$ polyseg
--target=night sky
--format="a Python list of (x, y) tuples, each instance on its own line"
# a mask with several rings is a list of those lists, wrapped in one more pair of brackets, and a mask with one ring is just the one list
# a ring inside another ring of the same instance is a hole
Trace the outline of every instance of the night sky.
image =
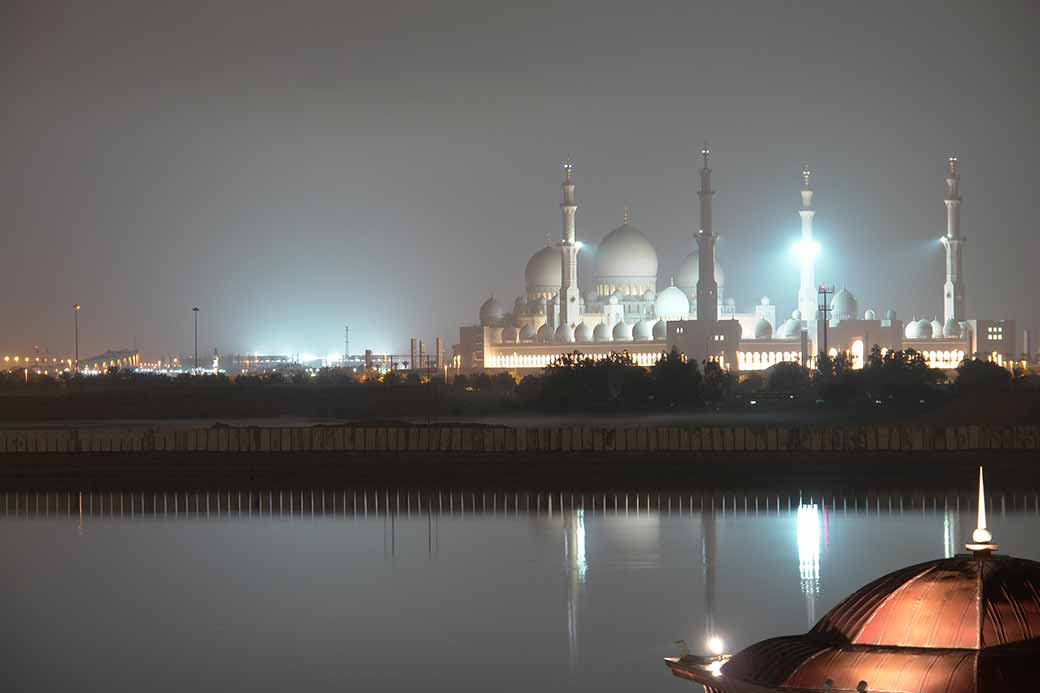
[(960, 158), (968, 317), (1015, 318), (1024, 326), (1037, 325), (1035, 267), (1040, 251), (1036, 196), (1040, 111), (1040, 5), (1027, 2), (560, 2), (54, 2), (9, 0), (0, 5), (0, 177), (4, 261), (0, 281), (0, 351), (72, 351), (72, 303), (81, 302), (81, 354), (137, 344), (145, 354), (192, 349), (192, 305), (200, 306), (200, 350), (339, 353), (349, 323), (352, 350), (406, 351), (408, 336), (457, 342), (457, 325), (474, 323), (480, 303), (493, 293), (509, 306), (523, 291), (523, 268), (530, 255), (560, 233), (560, 164), (575, 161), (578, 238), (593, 244), (621, 222), (624, 205), (659, 250), (661, 286), (695, 244), (699, 149), (707, 139), (713, 152), (716, 230), (729, 293), (743, 311), (768, 294), (786, 316), (795, 306), (799, 269), (788, 249), (798, 232), (799, 168), (807, 161), (816, 173), (816, 231), (823, 248), (817, 279), (850, 287), (863, 309), (895, 307), (902, 318), (942, 315), (945, 159), (951, 153)]

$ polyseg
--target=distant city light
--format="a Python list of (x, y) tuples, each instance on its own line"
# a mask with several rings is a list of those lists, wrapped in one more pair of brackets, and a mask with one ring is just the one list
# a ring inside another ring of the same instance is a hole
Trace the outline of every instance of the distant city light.
[(807, 260), (811, 260), (818, 256), (821, 250), (820, 244), (814, 240), (807, 241), (803, 239), (793, 243), (792, 250), (800, 259)]

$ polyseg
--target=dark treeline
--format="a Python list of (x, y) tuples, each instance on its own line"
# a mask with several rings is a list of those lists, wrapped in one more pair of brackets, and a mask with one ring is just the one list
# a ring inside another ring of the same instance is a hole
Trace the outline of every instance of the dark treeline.
[(699, 363), (672, 349), (649, 368), (636, 365), (626, 352), (595, 359), (577, 352), (560, 356), (540, 373), (517, 379), (510, 373), (459, 375), (449, 381), (412, 372), (360, 372), (333, 368), (237, 375), (161, 375), (114, 368), (102, 376), (53, 378), (19, 371), (0, 373), (0, 413), (16, 420), (125, 417), (136, 418), (302, 415), (357, 418), (395, 416), (471, 416), (511, 412), (638, 412), (729, 409), (752, 405), (786, 407), (808, 406), (853, 411), (882, 404), (917, 408), (978, 401), (1009, 402), (1021, 394), (1040, 393), (1036, 377), (980, 360), (966, 359), (952, 376), (928, 366), (921, 353), (910, 350), (883, 353), (875, 346), (859, 370), (843, 354), (833, 358), (821, 356), (814, 371), (795, 363), (779, 363), (764, 371), (734, 374), (711, 362)]

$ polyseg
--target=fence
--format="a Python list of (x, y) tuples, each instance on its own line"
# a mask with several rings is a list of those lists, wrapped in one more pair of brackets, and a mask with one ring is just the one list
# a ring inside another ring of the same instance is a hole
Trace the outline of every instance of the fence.
[(487, 453), (631, 452), (862, 451), (913, 451), (1036, 450), (1040, 447), (1040, 426), (868, 426), (722, 426), (691, 428), (671, 427), (556, 427), (523, 428), (444, 426), (385, 427), (365, 426), (266, 427), (152, 428), (117, 428), (9, 430), (0, 431), (0, 454), (50, 453), (213, 452), (257, 453), (280, 452), (332, 452), (373, 453), (396, 452)]

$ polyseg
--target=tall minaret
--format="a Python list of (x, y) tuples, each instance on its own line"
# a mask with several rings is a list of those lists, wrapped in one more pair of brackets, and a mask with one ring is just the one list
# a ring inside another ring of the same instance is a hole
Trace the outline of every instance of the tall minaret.
[(813, 206), (813, 189), (811, 185), (811, 170), (804, 164), (802, 174), (803, 183), (801, 191), (802, 206), (799, 212), (801, 219), (801, 237), (797, 245), (800, 262), (800, 282), (798, 294), (798, 307), (803, 321), (810, 321), (815, 319), (818, 299), (815, 277), (815, 259), (817, 246), (813, 236), (813, 221), (815, 213)]
[(947, 230), (941, 241), (946, 251), (946, 278), (944, 286), (944, 322), (951, 320), (959, 322), (965, 319), (965, 303), (962, 273), (961, 247), (965, 239), (960, 234), (960, 214), (959, 175), (957, 171), (957, 157), (949, 157), (946, 184)]
[(562, 283), (560, 293), (560, 324), (567, 324), (573, 329), (579, 321), (579, 295), (577, 271), (577, 261), (580, 245), (575, 238), (575, 214), (577, 207), (574, 198), (574, 184), (572, 180), (573, 165), (569, 163), (564, 165), (565, 179), (563, 183), (563, 201), (561, 205), (563, 216), (563, 237), (560, 244), (562, 268)]
[(711, 207), (714, 192), (711, 188), (711, 170), (708, 166), (710, 151), (706, 143), (702, 149), (703, 167), (700, 172), (701, 187), (698, 193), (700, 200), (700, 228), (695, 236), (699, 249), (699, 278), (696, 286), (697, 300), (697, 319), (704, 321), (718, 321), (718, 288), (714, 273), (716, 236), (713, 232)]

